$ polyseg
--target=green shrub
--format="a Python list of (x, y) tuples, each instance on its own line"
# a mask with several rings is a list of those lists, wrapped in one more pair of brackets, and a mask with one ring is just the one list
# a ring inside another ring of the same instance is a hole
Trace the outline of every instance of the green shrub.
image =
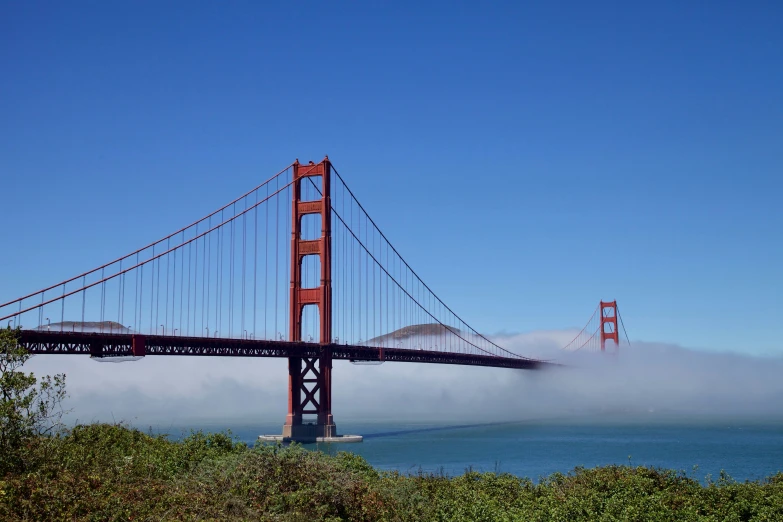
[(64, 395), (64, 377), (40, 381), (17, 370), (25, 354), (17, 350), (13, 331), (5, 330), (0, 338), (5, 363), (0, 390), (5, 393), (0, 428), (0, 521), (246, 520), (251, 521), (510, 521), (525, 520), (543, 521), (783, 521), (783, 472), (758, 482), (739, 483), (723, 472), (704, 486), (683, 472), (630, 466), (610, 466), (591, 469), (577, 468), (569, 474), (556, 473), (537, 482), (507, 474), (469, 472), (451, 478), (442, 473), (419, 473), (378, 472), (361, 457), (342, 451), (333, 456), (304, 450), (301, 446), (257, 445), (252, 448), (234, 440), (230, 433), (193, 432), (178, 442), (122, 425), (98, 424), (80, 425), (68, 430), (59, 429), (56, 406)]
[(258, 445), (252, 449), (233, 440), (230, 433), (208, 434), (196, 432), (178, 442), (120, 425), (97, 424), (78, 426), (58, 436), (49, 437), (47, 458), (37, 459), (38, 467), (6, 473), (0, 484), (0, 520), (262, 520), (301, 521), (332, 520), (367, 521), (493, 521), (536, 520), (543, 521), (641, 520), (661, 521), (694, 520), (783, 521), (783, 473), (762, 481), (738, 483), (724, 474), (704, 486), (680, 472), (642, 467), (612, 466), (590, 469), (578, 468), (568, 474), (554, 474), (537, 482), (507, 474), (467, 472), (455, 477), (431, 473), (378, 472), (360, 457), (343, 451), (333, 456), (305, 450), (300, 446)]
[(39, 464), (36, 460), (46, 456), (48, 448), (46, 445), (50, 439), (39, 435), (55, 434), (61, 426), (60, 421), (63, 412), (60, 406), (65, 396), (65, 375), (46, 376), (39, 380), (34, 374), (23, 373), (20, 369), (30, 356), (17, 342), (19, 330), (8, 327), (0, 330), (0, 476), (7, 472), (22, 472)]

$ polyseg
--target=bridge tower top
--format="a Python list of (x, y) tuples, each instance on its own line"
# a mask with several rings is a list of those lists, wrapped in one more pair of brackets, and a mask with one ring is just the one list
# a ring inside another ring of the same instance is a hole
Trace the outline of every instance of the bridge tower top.
[[(300, 164), (298, 160), (293, 163), (292, 231), (291, 246), (292, 259), (291, 266), (290, 324), (289, 341), (302, 341), (302, 310), (307, 305), (317, 305), (319, 312), (319, 324), (320, 343), (327, 344), (332, 342), (331, 263), (332, 259), (330, 174), (331, 164), (327, 156), (319, 163)], [(314, 288), (302, 288), (302, 263), (304, 258), (311, 255), (320, 257), (320, 285)], [(310, 240), (302, 239), (302, 218), (310, 214), (318, 214), (321, 218), (321, 234), (319, 238)], [(302, 201), (302, 185), (309, 177), (321, 177), (320, 190), (321, 198), (314, 200)]]

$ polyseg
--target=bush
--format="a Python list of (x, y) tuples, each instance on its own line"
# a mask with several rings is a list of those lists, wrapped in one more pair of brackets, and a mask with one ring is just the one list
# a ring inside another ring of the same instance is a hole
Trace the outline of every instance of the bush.
[(0, 520), (270, 520), (293, 521), (339, 520), (360, 521), (476, 521), (531, 520), (549, 521), (596, 520), (783, 520), (783, 473), (759, 482), (737, 483), (725, 475), (705, 486), (679, 472), (641, 467), (613, 466), (590, 469), (577, 468), (570, 474), (555, 474), (537, 482), (507, 474), (469, 472), (452, 478), (443, 474), (378, 472), (360, 457), (343, 451), (334, 456), (304, 450), (301, 446), (257, 445), (254, 449), (233, 440), (230, 433), (208, 434), (196, 432), (178, 442), (120, 425), (95, 424), (75, 427), (49, 440), (49, 459), (38, 459), (38, 467), (7, 473), (0, 483)]
[(8, 472), (20, 472), (35, 466), (34, 460), (46, 455), (46, 447), (37, 447), (47, 442), (49, 437), (39, 437), (55, 433), (61, 426), (60, 422), (63, 412), (60, 406), (65, 396), (65, 375), (47, 376), (38, 381), (34, 374), (27, 374), (19, 370), (31, 356), (17, 344), (18, 331), (8, 327), (0, 330), (0, 476)]
[(456, 477), (421, 472), (411, 475), (377, 471), (360, 457), (343, 451), (333, 456), (304, 450), (301, 446), (257, 445), (253, 449), (233, 439), (230, 432), (213, 434), (193, 432), (179, 442), (121, 425), (100, 424), (80, 425), (66, 431), (59, 426), (59, 405), (64, 395), (64, 375), (40, 380), (17, 370), (29, 356), (17, 348), (14, 330), (0, 331), (2, 407), (0, 421), (0, 521), (78, 520), (83, 521), (157, 520), (398, 521), (594, 521), (672, 521), (686, 520), (783, 521), (783, 473), (759, 482), (738, 483), (724, 473), (704, 486), (680, 472), (642, 467), (610, 466), (591, 469), (578, 468), (566, 475), (557, 473), (538, 482), (506, 474), (468, 472)]

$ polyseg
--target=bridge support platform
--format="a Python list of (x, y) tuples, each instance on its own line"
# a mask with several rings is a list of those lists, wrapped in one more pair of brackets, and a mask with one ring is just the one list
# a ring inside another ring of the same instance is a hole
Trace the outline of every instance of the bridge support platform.
[(332, 437), (317, 437), (312, 440), (302, 440), (285, 437), (282, 435), (259, 435), (258, 440), (262, 442), (277, 442), (288, 443), (292, 442), (309, 443), (357, 443), (363, 441), (363, 436), (359, 435), (340, 435)]

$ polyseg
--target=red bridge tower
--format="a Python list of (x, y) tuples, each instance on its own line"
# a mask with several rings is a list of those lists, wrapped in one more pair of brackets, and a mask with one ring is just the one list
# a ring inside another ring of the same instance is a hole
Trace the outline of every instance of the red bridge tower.
[[(283, 429), (283, 436), (300, 441), (315, 440), (320, 437), (336, 437), (336, 428), (331, 411), (331, 381), (332, 361), (330, 345), (332, 341), (331, 236), (330, 161), (327, 157), (318, 164), (300, 165), (297, 159), (293, 166), (293, 186), (291, 251), (290, 322), (289, 341), (302, 342), (302, 318), (304, 307), (310, 305), (317, 306), (319, 312), (321, 353), (319, 357), (310, 358), (292, 357), (288, 359), (289, 373), (288, 413)], [(312, 288), (302, 288), (302, 263), (305, 256), (320, 256), (320, 286)], [(309, 214), (321, 214), (321, 237), (313, 240), (302, 240), (302, 217)], [(321, 176), (321, 199), (312, 201), (301, 201), (301, 182), (310, 182), (304, 178)], [(315, 422), (303, 422), (303, 415), (316, 415)]]
[(619, 335), (617, 325), (617, 306), (616, 301), (606, 302), (600, 301), (600, 318), (601, 322), (600, 327), (600, 336), (601, 350), (605, 352), (605, 345), (607, 340), (614, 340), (616, 349), (619, 349)]

